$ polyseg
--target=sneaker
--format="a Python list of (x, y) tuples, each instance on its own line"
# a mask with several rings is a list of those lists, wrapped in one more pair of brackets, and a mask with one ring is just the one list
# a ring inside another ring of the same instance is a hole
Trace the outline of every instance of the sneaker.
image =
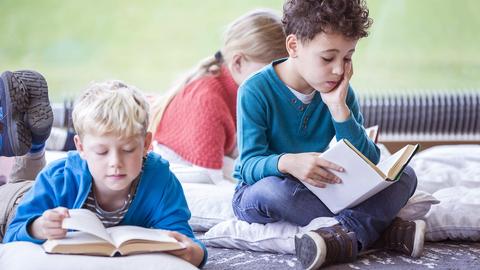
[(348, 232), (341, 224), (329, 227), (323, 228), (295, 236), (295, 251), (297, 257), (305, 269), (317, 269), (322, 266), (327, 264), (352, 262), (356, 259), (358, 252), (357, 240), (353, 232)]
[(53, 123), (53, 114), (48, 95), (48, 86), (44, 77), (39, 72), (28, 70), (21, 70), (13, 72), (13, 75), (23, 86), (26, 90), (28, 95), (29, 103), (26, 114), (26, 119), (25, 121), (32, 134), (32, 143), (37, 145), (42, 144), (46, 141), (50, 134)]
[(414, 258), (420, 257), (423, 251), (424, 244), (424, 240), (426, 224), (423, 220), (407, 221), (403, 220), (397, 217), (391, 224), (384, 232), (379, 240), (381, 246), (386, 249), (397, 251)]
[(27, 90), (14, 76), (12, 72), (7, 71), (1, 74), (0, 83), (0, 135), (1, 139), (0, 148), (0, 156), (19, 156), (24, 155), (31, 149), (31, 133), (24, 121), (29, 102)]

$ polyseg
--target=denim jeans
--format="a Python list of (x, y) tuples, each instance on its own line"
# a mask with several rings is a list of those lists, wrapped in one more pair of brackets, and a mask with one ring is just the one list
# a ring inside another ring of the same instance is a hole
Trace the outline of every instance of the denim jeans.
[(363, 249), (367, 248), (377, 240), (381, 234), (389, 225), (414, 192), (417, 184), (417, 180), (414, 170), (408, 165), (398, 181), (355, 207), (343, 210), (335, 215), (311, 192), (297, 179), (290, 177), (281, 178), (272, 176), (264, 178), (252, 185), (243, 183), (237, 186), (233, 199), (233, 209), (236, 216), (240, 219), (248, 222), (265, 224), (280, 221), (286, 221), (300, 226), (304, 226), (317, 217), (333, 217), (348, 230), (354, 232)]

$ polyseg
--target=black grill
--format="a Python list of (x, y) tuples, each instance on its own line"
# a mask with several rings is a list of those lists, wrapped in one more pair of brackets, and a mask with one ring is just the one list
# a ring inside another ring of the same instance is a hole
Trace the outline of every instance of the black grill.
[(364, 96), (359, 99), (361, 110), (365, 120), (364, 126), (368, 126), (379, 125), (380, 132), (380, 136), (384, 138), (387, 137), (404, 136), (417, 138), (429, 137), (434, 139), (435, 137), (457, 139), (475, 139), (480, 137), (480, 91), (466, 93), (447, 93), (408, 95), (372, 96)]

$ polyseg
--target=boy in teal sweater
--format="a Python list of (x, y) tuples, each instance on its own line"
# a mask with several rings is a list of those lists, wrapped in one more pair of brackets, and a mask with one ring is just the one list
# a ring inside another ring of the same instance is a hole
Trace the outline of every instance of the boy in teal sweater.
[(236, 162), (234, 175), (239, 181), (233, 201), (234, 214), (240, 219), (248, 222), (265, 223), (284, 221), (303, 226), (318, 217), (335, 217), (340, 224), (297, 236), (295, 242), (297, 255), (305, 268), (314, 269), (329, 263), (353, 261), (360, 251), (368, 249), (377, 241), (376, 245), (399, 251), (414, 257), (420, 256), (423, 246), (423, 238), (425, 225), (423, 221), (403, 221), (395, 218), (415, 190), (417, 181), (414, 171), (408, 167), (397, 182), (364, 202), (350, 209), (346, 209), (335, 215), (312, 193), (299, 180), (321, 188), (342, 182), (330, 170), (343, 171), (341, 167), (320, 157), (320, 153), (326, 150), (332, 138), (348, 140), (374, 163), (378, 163), (380, 155), (378, 147), (369, 139), (362, 124), (363, 120), (355, 94), (349, 83), (353, 73), (352, 58), (358, 39), (367, 36), (367, 30), (371, 23), (366, 5), (363, 0), (288, 0), (284, 5), (283, 22), (287, 37), (285, 42), (290, 57), (275, 61), (248, 79), (239, 89), (237, 111), (239, 157)]

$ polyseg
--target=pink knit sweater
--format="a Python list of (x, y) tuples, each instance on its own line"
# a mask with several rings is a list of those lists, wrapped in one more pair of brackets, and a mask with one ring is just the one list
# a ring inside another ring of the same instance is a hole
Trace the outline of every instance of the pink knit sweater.
[(207, 75), (190, 83), (176, 95), (167, 107), (154, 135), (155, 140), (171, 149), (184, 159), (196, 165), (207, 168), (218, 169), (222, 167), (223, 156), (233, 151), (236, 143), (236, 100), (238, 87), (226, 67), (222, 67), (219, 76)]

